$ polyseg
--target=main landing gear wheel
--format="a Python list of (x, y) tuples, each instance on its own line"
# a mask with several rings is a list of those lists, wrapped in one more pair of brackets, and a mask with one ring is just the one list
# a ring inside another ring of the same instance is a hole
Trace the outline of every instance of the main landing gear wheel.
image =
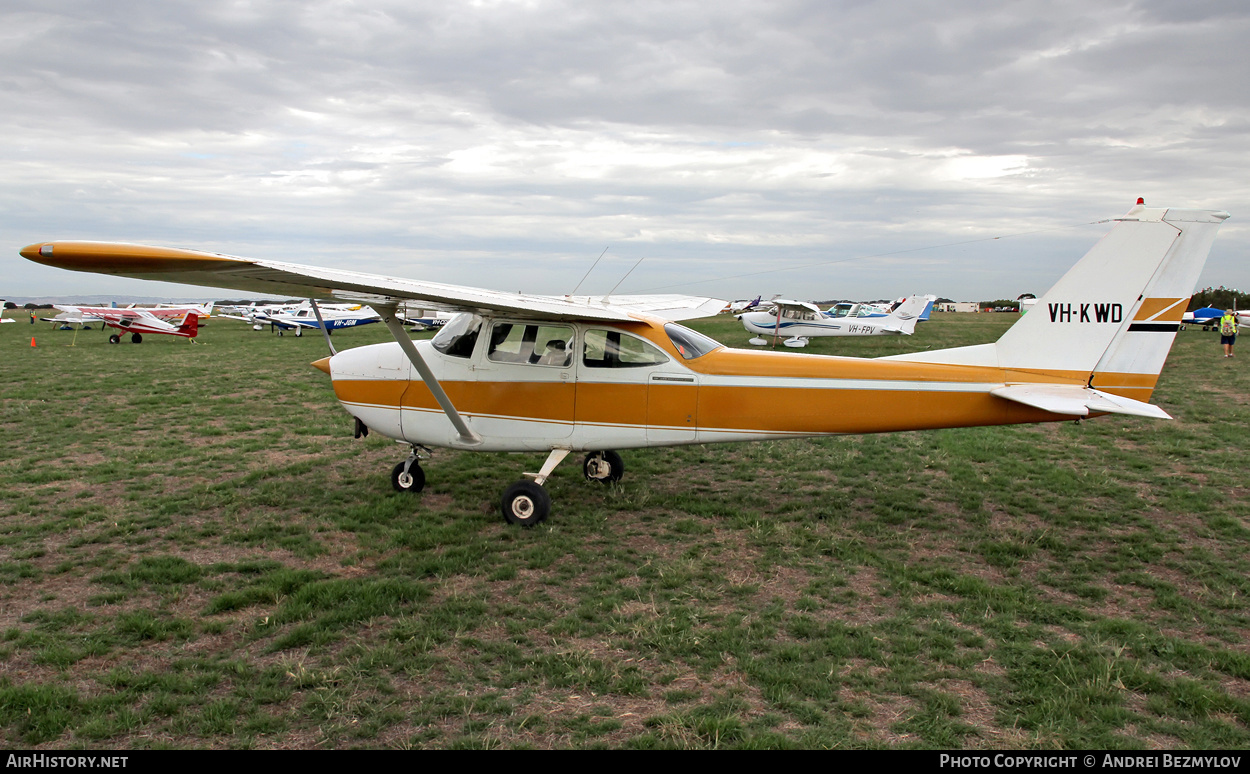
[(592, 452), (586, 455), (583, 465), (584, 476), (587, 480), (605, 483), (618, 482), (622, 477), (625, 469), (623, 461), (619, 454), (614, 451), (607, 450), (602, 452)]
[(396, 491), (417, 493), (421, 491), (425, 484), (425, 473), (417, 461), (413, 460), (411, 464), (406, 461), (396, 465), (392, 472), (392, 485)]
[(135, 332), (136, 333), (132, 333), (131, 338), (132, 343), (136, 344), (140, 344), (142, 341), (142, 337), (139, 333)]
[(110, 344), (118, 344), (120, 341), (120, 335), (116, 334), (111, 334), (108, 339)]
[(515, 483), (506, 490), (502, 498), (501, 509), (507, 523), (524, 526), (534, 526), (545, 520), (550, 513), (551, 505), (551, 497), (543, 487), (530, 480), (522, 480)]

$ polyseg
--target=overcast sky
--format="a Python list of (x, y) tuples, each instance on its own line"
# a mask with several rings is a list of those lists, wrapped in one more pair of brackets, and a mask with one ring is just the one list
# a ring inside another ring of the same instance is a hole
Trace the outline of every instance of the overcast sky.
[(24, 244), (51, 239), (99, 239), (177, 246), (508, 290), (569, 294), (605, 247), (609, 251), (579, 292), (606, 293), (642, 258), (618, 292), (685, 292), (723, 297), (882, 298), (918, 291), (974, 301), (1043, 292), (1108, 229), (1094, 221), (1123, 214), (1139, 195), (1150, 205), (1226, 209), (1234, 215), (1222, 228), (1201, 283), (1250, 288), (1250, 54), (1250, 5), (1236, 0), (1172, 2), (679, 2), (462, 2), (172, 2), (5, 0), (0, 9), (0, 297), (109, 293), (198, 297), (229, 295), (43, 268), (16, 255)]

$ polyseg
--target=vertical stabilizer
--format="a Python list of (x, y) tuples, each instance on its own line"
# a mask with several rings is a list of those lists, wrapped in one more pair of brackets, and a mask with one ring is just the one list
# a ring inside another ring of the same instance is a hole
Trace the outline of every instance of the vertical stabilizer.
[(1217, 211), (1147, 208), (1140, 201), (1128, 213), (1019, 320), (994, 344), (896, 356), (888, 359), (997, 367), (1057, 375), (1067, 379), (1079, 379), (1108, 392), (1144, 401), (1150, 395), (1219, 227), (1229, 214)]
[(190, 338), (195, 338), (198, 333), (198, 316), (193, 310), (185, 314), (181, 322), (177, 327), (177, 334), (184, 335)]

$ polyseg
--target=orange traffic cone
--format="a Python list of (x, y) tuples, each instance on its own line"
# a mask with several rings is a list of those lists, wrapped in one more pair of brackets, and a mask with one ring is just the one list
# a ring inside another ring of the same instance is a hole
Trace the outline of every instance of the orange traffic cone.
[(35, 348), (36, 346), (36, 342), (34, 337), (32, 337), (30, 347)]

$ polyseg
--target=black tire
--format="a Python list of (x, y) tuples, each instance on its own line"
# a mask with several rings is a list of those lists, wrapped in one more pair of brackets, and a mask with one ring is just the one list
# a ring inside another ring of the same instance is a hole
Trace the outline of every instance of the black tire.
[(295, 332), (296, 337), (302, 337), (302, 328), (297, 328), (296, 327)]
[[(583, 473), (585, 478), (590, 481), (597, 481), (604, 484), (620, 481), (625, 471), (625, 467), (621, 456), (613, 450), (606, 450), (602, 452), (592, 452), (586, 455), (583, 464)], [(607, 463), (608, 471), (603, 470), (603, 463)]]
[(131, 334), (131, 339), (132, 343), (136, 344), (140, 344), (142, 341), (142, 336), (137, 332)]
[(501, 504), (501, 511), (506, 521), (511, 524), (529, 527), (537, 525), (546, 519), (550, 512), (551, 498), (544, 488), (530, 480), (521, 480), (508, 487), (503, 496)]
[(111, 334), (108, 339), (110, 344), (118, 344), (120, 341), (120, 334)]
[(409, 467), (407, 476), (403, 476), (405, 463), (401, 462), (393, 469), (391, 478), (393, 487), (396, 491), (403, 492), (419, 493), (423, 490), (425, 483), (425, 472), (415, 460)]

